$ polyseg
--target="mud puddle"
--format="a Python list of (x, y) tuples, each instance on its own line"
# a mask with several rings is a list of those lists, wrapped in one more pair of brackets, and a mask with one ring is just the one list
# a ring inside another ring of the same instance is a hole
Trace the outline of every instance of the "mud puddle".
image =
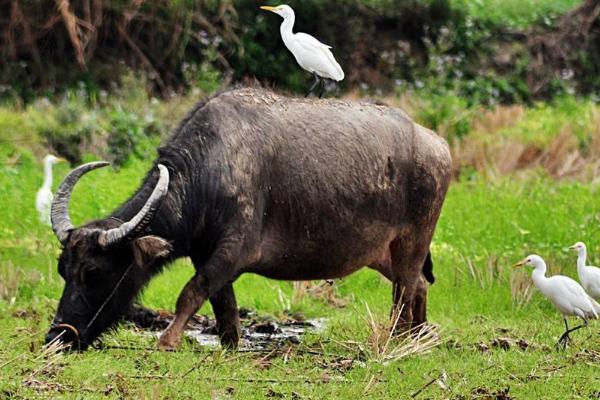
[[(240, 349), (266, 349), (301, 343), (303, 336), (308, 333), (321, 333), (325, 328), (325, 319), (313, 319), (305, 320), (301, 318), (292, 318), (281, 320), (272, 320), (257, 318), (254, 312), (250, 310), (241, 309), (240, 314), (242, 333), (240, 341)], [(188, 324), (185, 331), (186, 336), (204, 346), (220, 346), (216, 325), (216, 321), (205, 316), (195, 315)], [(172, 313), (160, 311), (140, 310), (131, 320), (137, 327), (146, 330), (156, 331), (156, 336), (170, 323), (174, 316)]]

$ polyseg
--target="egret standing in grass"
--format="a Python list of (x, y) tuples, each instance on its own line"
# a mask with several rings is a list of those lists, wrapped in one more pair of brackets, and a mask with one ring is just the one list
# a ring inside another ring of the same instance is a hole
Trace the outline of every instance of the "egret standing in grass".
[(36, 208), (38, 212), (40, 221), (50, 226), (51, 226), (50, 213), (51, 206), (53, 199), (53, 195), (51, 190), (53, 178), (53, 165), (64, 160), (48, 153), (43, 159), (44, 171), (44, 180), (42, 185), (36, 195)]
[(266, 6), (260, 6), (261, 9), (273, 12), (279, 15), (284, 19), (280, 27), (281, 36), (285, 45), (294, 56), (299, 65), (314, 76), (315, 81), (309, 90), (306, 95), (307, 96), (312, 92), (319, 83), (321, 83), (320, 98), (324, 89), (324, 79), (328, 79), (336, 81), (340, 81), (344, 79), (344, 72), (334, 57), (331, 51), (331, 47), (322, 43), (312, 36), (305, 33), (294, 33), (293, 28), (295, 21), (295, 14), (292, 8), (286, 5), (280, 5), (276, 7)]
[[(588, 325), (588, 318), (598, 318), (600, 314), (600, 305), (592, 299), (578, 283), (569, 277), (558, 275), (547, 278), (545, 275), (547, 268), (546, 264), (540, 256), (536, 255), (531, 255), (513, 266), (516, 267), (526, 265), (534, 267), (532, 275), (534, 284), (555, 306), (563, 316), (566, 330), (560, 338), (557, 344), (565, 347), (570, 341), (570, 333)], [(570, 329), (567, 320), (567, 316), (575, 316), (583, 319), (583, 324)]]
[(600, 299), (600, 268), (592, 266), (586, 266), (587, 253), (586, 246), (583, 242), (578, 242), (569, 248), (578, 252), (577, 267), (578, 275), (582, 286), (591, 297), (597, 300)]

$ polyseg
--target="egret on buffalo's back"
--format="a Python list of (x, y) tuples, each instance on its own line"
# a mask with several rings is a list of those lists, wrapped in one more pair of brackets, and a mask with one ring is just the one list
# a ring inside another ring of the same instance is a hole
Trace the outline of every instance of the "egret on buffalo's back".
[(315, 81), (309, 90), (306, 95), (307, 97), (320, 82), (321, 84), (320, 98), (324, 89), (324, 83), (323, 79), (330, 79), (336, 81), (340, 81), (344, 79), (344, 73), (341, 67), (335, 59), (331, 51), (331, 46), (325, 45), (312, 36), (305, 33), (294, 33), (293, 28), (295, 21), (295, 14), (292, 8), (286, 5), (280, 5), (276, 7), (266, 6), (260, 6), (261, 9), (273, 12), (281, 16), (284, 20), (280, 27), (281, 36), (285, 45), (294, 56), (299, 65), (315, 77)]
[[(560, 338), (557, 345), (562, 344), (565, 348), (570, 340), (569, 334), (576, 330), (588, 325), (588, 318), (598, 318), (600, 315), (600, 305), (593, 300), (577, 282), (567, 276), (556, 275), (548, 278), (545, 275), (547, 267), (545, 262), (539, 255), (531, 255), (513, 266), (516, 267), (526, 265), (534, 267), (532, 274), (532, 278), (535, 286), (551, 301), (563, 316), (566, 330)], [(584, 323), (574, 328), (569, 329), (567, 318), (569, 316), (575, 316), (581, 318)]]
[(569, 248), (578, 252), (577, 267), (578, 275), (582, 286), (591, 297), (595, 299), (600, 299), (600, 268), (592, 266), (586, 266), (587, 252), (585, 244), (581, 242), (578, 242)]
[(53, 195), (51, 189), (53, 177), (52, 166), (57, 163), (65, 160), (49, 154), (43, 158), (44, 170), (44, 180), (42, 185), (36, 195), (36, 208), (39, 215), (40, 221), (50, 226), (51, 225), (50, 216), (50, 210), (53, 198)]

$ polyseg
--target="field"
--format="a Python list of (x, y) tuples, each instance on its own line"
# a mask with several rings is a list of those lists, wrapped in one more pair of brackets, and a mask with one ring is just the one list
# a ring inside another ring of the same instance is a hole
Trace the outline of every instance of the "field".
[[(226, 352), (187, 341), (177, 353), (156, 351), (156, 340), (127, 325), (104, 337), (107, 348), (79, 354), (58, 354), (42, 349), (42, 341), (60, 298), (63, 282), (55, 270), (59, 246), (50, 230), (38, 222), (32, 200), (42, 178), (36, 128), (24, 123), (34, 111), (3, 108), (0, 181), (0, 397), (132, 398), (354, 398), (360, 396), (376, 398), (598, 398), (600, 394), (600, 326), (597, 322), (573, 335), (573, 345), (563, 352), (553, 348), (563, 328), (560, 316), (531, 285), (529, 271), (512, 270), (511, 265), (533, 251), (545, 257), (552, 272), (575, 276), (575, 255), (565, 249), (578, 240), (587, 242), (592, 261), (600, 262), (600, 186), (597, 179), (555, 180), (542, 168), (519, 174), (497, 175), (475, 170), (461, 175), (451, 186), (433, 243), (434, 270), (437, 280), (429, 292), (428, 321), (438, 327), (439, 345), (424, 354), (411, 343), (405, 349), (418, 351), (401, 357), (395, 350), (406, 342), (396, 338), (384, 349), (392, 286), (375, 272), (367, 269), (329, 285), (317, 282), (311, 291), (288, 282), (279, 282), (256, 276), (243, 276), (235, 285), (239, 306), (255, 311), (259, 318), (280, 320), (290, 316), (327, 319), (325, 332), (305, 336), (302, 343), (264, 352)], [(134, 190), (151, 162), (157, 137), (142, 147), (151, 149), (141, 157), (130, 157), (119, 170), (102, 170), (83, 180), (75, 192), (70, 211), (76, 224), (106, 214)], [(504, 132), (513, 139), (549, 147), (540, 137), (548, 139), (567, 126), (576, 137), (597, 134), (597, 128), (569, 126), (568, 119), (582, 120), (580, 106), (566, 107), (564, 102), (525, 110), (520, 123)], [(149, 286), (141, 300), (146, 307), (173, 311), (178, 293), (193, 271), (188, 260), (180, 260)], [(597, 107), (572, 100), (589, 108), (587, 124), (596, 122)], [(472, 120), (466, 143), (477, 141), (476, 120)], [(54, 174), (61, 178), (70, 167), (59, 164)], [(536, 136), (526, 127), (537, 120)], [(20, 141), (10, 134), (22, 126)], [(155, 112), (162, 119), (170, 106)], [(211, 315), (210, 306), (205, 306), (199, 313)], [(445, 124), (437, 129), (450, 136)]]

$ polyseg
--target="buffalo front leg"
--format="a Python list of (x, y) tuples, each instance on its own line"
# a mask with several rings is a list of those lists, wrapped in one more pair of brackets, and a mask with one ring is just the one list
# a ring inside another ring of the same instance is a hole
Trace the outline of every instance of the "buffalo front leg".
[(208, 285), (206, 279), (197, 272), (185, 286), (178, 299), (176, 305), (176, 314), (173, 320), (161, 335), (159, 341), (159, 347), (163, 349), (175, 349), (179, 345), (183, 331), (189, 320), (197, 311), (201, 307), (208, 295)]
[[(176, 316), (162, 334), (159, 340), (159, 347), (166, 349), (176, 348), (180, 342), (183, 331), (189, 320), (203, 304), (206, 299), (215, 296), (225, 288), (225, 299), (228, 299), (229, 306), (223, 309), (228, 310), (236, 306), (231, 283), (235, 276), (236, 263), (240, 258), (240, 252), (243, 242), (238, 236), (224, 237), (205, 263), (200, 260), (193, 259), (196, 273), (184, 287), (176, 303)], [(233, 298), (233, 306), (230, 305)]]
[(239, 314), (232, 283), (228, 283), (221, 290), (209, 298), (217, 321), (217, 329), (221, 342), (222, 347), (230, 349), (237, 349), (241, 331)]

